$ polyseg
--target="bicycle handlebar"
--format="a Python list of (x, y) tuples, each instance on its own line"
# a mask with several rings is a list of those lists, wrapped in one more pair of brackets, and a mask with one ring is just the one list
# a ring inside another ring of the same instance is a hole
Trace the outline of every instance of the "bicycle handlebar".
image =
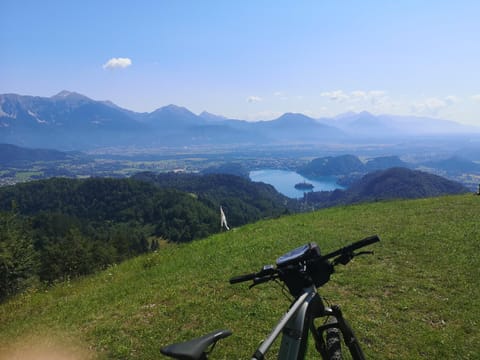
[(257, 276), (257, 274), (255, 273), (250, 273), (252, 274), (247, 274), (233, 277), (229, 280), (230, 284), (234, 284), (251, 280), (254, 280)]
[(229, 280), (230, 284), (233, 284), (247, 281), (252, 280), (254, 280), (254, 283), (259, 281), (260, 279), (268, 277), (274, 276), (277, 272), (273, 265), (267, 265), (263, 267), (261, 271), (256, 273), (246, 274), (234, 277)]
[(367, 246), (376, 242), (380, 241), (380, 239), (377, 235), (373, 235), (356, 242), (323, 256), (324, 259), (329, 259), (336, 256), (345, 254), (349, 254), (363, 247)]
[[(324, 262), (334, 257), (339, 257), (331, 262), (332, 270), (333, 272), (333, 267), (339, 263), (346, 264), (352, 258), (355, 256), (354, 251), (366, 246), (380, 241), (380, 239), (377, 235), (373, 235), (351, 244), (328, 254), (314, 259), (304, 260), (310, 262)], [(277, 278), (280, 271), (285, 270), (285, 267), (279, 270), (279, 266), (276, 267), (272, 265), (265, 265), (260, 272), (241, 275), (233, 277), (229, 280), (230, 284), (234, 284), (253, 280), (253, 286)], [(348, 261), (337, 261), (348, 256)], [(292, 265), (290, 265), (286, 268), (292, 269)]]

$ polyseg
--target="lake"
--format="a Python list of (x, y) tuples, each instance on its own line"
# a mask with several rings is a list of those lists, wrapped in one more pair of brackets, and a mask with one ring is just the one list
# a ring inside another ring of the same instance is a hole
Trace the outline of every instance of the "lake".
[(344, 187), (336, 183), (336, 177), (323, 177), (312, 179), (307, 178), (293, 171), (270, 169), (263, 169), (261, 170), (251, 171), (249, 175), (252, 181), (259, 182), (263, 182), (274, 186), (277, 191), (290, 198), (302, 198), (305, 190), (299, 190), (294, 187), (295, 184), (305, 181), (314, 185), (313, 191), (332, 191), (336, 189), (344, 189)]

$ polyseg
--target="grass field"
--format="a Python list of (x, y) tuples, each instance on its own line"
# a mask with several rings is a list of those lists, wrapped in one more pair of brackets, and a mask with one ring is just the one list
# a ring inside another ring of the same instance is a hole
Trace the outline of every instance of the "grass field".
[[(279, 317), (287, 310), (289, 303), (278, 287), (272, 283), (249, 290), (247, 284), (229, 285), (228, 280), (231, 276), (258, 270), (293, 248), (315, 240), (325, 253), (372, 234), (378, 234), (383, 241), (370, 247), (376, 255), (356, 259), (346, 267), (340, 267), (320, 292), (329, 302), (341, 304), (345, 315), (355, 329), (369, 359), (480, 359), (480, 196), (465, 195), (409, 201), (396, 201), (335, 208), (255, 223), (185, 245), (165, 245), (157, 252), (131, 260), (90, 277), (57, 285), (47, 291), (31, 291), (0, 306), (0, 359), (28, 358), (32, 351), (42, 352), (55, 351), (61, 359), (159, 359), (161, 345), (184, 340), (221, 328), (233, 329), (234, 335), (221, 341), (215, 349), (212, 359), (249, 359), (261, 340), (267, 335)], [(307, 358), (315, 358), (312, 350)]]

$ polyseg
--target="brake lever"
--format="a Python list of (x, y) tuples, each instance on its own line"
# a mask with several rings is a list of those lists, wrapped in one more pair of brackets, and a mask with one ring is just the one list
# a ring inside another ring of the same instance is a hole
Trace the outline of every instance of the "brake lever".
[(361, 252), (354, 253), (356, 252), (350, 252), (343, 254), (335, 259), (333, 262), (333, 264), (334, 266), (340, 264), (345, 265), (349, 263), (354, 257), (362, 255), (371, 255), (375, 253), (372, 251), (361, 251)]
[(332, 263), (335, 266), (339, 264), (345, 265), (349, 263), (353, 258), (356, 255), (352, 252), (348, 252), (350, 253), (345, 253), (334, 259)]
[(254, 282), (249, 286), (249, 290), (256, 286), (260, 284), (259, 282), (255, 282), (255, 279)]
[(270, 275), (272, 276), (258, 277), (253, 279), (253, 283), (249, 286), (249, 289), (251, 289), (256, 286), (267, 282), (275, 279), (275, 277), (274, 275)]

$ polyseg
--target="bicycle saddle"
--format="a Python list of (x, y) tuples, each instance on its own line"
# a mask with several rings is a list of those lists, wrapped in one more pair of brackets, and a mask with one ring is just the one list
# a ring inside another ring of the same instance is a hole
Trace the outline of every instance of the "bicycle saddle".
[(229, 330), (219, 330), (208, 334), (185, 342), (173, 344), (164, 347), (160, 350), (162, 354), (176, 359), (183, 360), (197, 360), (206, 359), (205, 354), (209, 346), (213, 345), (219, 340), (228, 337), (233, 333)]

